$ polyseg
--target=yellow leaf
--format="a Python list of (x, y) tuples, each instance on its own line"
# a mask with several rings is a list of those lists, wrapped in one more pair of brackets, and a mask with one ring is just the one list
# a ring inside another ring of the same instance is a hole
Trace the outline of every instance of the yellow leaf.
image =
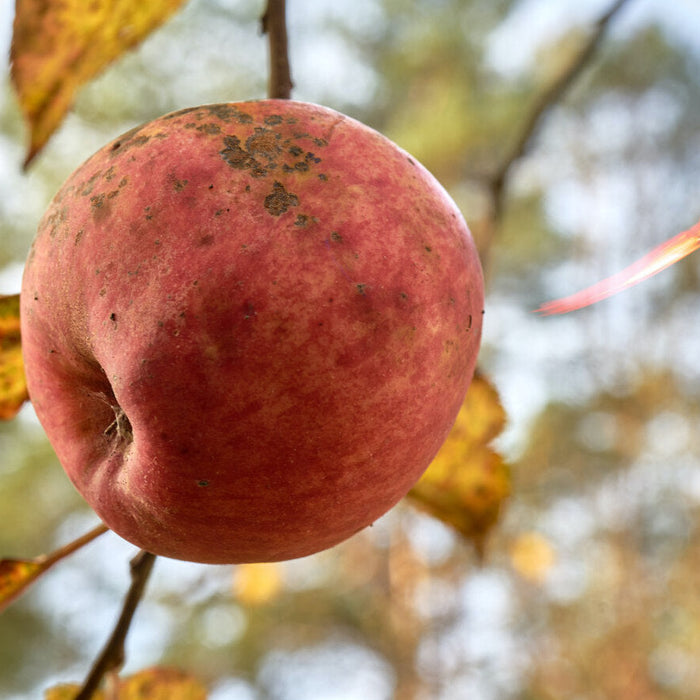
[(279, 565), (274, 563), (254, 563), (252, 564), (243, 564), (236, 567), (234, 575), (233, 590), (236, 597), (241, 603), (249, 605), (260, 605), (270, 602), (282, 591), (282, 580)]
[(46, 567), (43, 562), (36, 560), (8, 559), (0, 560), (0, 611), (3, 609), (16, 598), (39, 576), (44, 572)]
[(43, 555), (34, 559), (0, 559), (0, 612), (5, 608), (27, 589), (35, 580), (55, 564), (87, 544), (108, 530), (104, 525), (100, 524), (88, 532), (69, 543), (57, 549), (48, 555)]
[(170, 668), (151, 668), (139, 672), (123, 680), (120, 684), (118, 696), (119, 700), (206, 700), (207, 694), (206, 688), (196, 679), (179, 670)]
[(11, 50), (11, 74), (21, 108), (30, 126), (31, 136), (25, 167), (41, 149), (58, 126), (73, 103), (78, 89), (128, 49), (135, 46), (165, 21), (185, 0), (100, 0), (96, 2), (85, 2), (81, 0), (17, 0)]
[(495, 389), (482, 374), (476, 373), (450, 434), (426, 472), (409, 494), (409, 500), (435, 517), (452, 526), (475, 545), (478, 552), (482, 551), (486, 536), (497, 521), (504, 502), (510, 493), (510, 474), (502, 458), (489, 444), (501, 432), (505, 424), (505, 414)]
[(0, 296), (0, 420), (8, 420), (14, 417), (28, 397), (21, 347), (19, 305), (19, 294), (9, 296)]
[(551, 544), (544, 536), (534, 532), (530, 532), (517, 535), (510, 548), (510, 558), (513, 568), (524, 578), (534, 583), (542, 583), (555, 562), (555, 552)]
[[(62, 684), (53, 688), (46, 690), (44, 696), (44, 700), (74, 700), (80, 690), (80, 686), (77, 684)], [(104, 700), (104, 695), (101, 691), (97, 691), (92, 697), (91, 700)]]
[[(207, 691), (204, 685), (193, 677), (177, 669), (155, 667), (140, 671), (133, 675), (119, 681), (116, 700), (206, 700)], [(62, 684), (46, 691), (44, 696), (45, 700), (73, 700), (81, 688), (78, 684)], [(92, 700), (104, 700), (104, 693), (100, 691), (94, 694)]]

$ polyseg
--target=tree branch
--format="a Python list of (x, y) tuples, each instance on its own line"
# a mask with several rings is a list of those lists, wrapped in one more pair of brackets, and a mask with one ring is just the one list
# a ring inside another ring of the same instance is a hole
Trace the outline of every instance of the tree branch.
[(513, 165), (529, 152), (535, 137), (552, 108), (558, 104), (595, 55), (612, 21), (630, 0), (615, 0), (609, 8), (594, 24), (589, 39), (571, 62), (542, 94), (536, 100), (514, 144), (495, 172), (489, 179), (489, 187), (493, 201), (493, 217), (496, 222), (502, 213), (504, 199)]
[(80, 691), (76, 696), (75, 700), (90, 700), (97, 690), (106, 674), (118, 670), (123, 665), (125, 658), (124, 644), (135, 612), (142, 597), (156, 557), (152, 554), (142, 550), (130, 561), (131, 584), (124, 601), (121, 613), (112, 633), (104, 648), (95, 661)]
[(268, 35), (269, 45), (270, 68), (268, 94), (270, 98), (289, 99), (293, 85), (291, 77), (290, 65), (288, 53), (288, 41), (286, 23), (286, 0), (268, 0), (266, 9), (261, 19), (262, 33)]

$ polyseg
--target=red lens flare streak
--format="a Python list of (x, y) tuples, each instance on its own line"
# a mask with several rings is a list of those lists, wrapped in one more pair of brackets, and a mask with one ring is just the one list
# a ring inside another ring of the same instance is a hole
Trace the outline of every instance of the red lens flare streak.
[(536, 312), (546, 316), (566, 313), (586, 307), (620, 292), (643, 281), (660, 272), (700, 248), (700, 221), (691, 228), (678, 234), (655, 248), (640, 259), (616, 274), (569, 296), (548, 302), (539, 307)]

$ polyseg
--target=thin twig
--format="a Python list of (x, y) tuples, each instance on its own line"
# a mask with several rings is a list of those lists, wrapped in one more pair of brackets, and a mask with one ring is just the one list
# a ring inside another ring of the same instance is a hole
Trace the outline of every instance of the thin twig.
[(76, 696), (75, 700), (90, 700), (99, 687), (104, 677), (109, 673), (118, 670), (123, 665), (125, 658), (124, 644), (135, 612), (142, 597), (156, 557), (152, 554), (142, 550), (130, 561), (131, 584), (124, 601), (120, 616), (109, 639), (100, 654), (95, 661), (80, 691)]
[(288, 42), (286, 22), (286, 0), (268, 0), (266, 9), (261, 19), (262, 33), (268, 35), (269, 47), (270, 68), (268, 94), (270, 98), (289, 99), (293, 88), (288, 51)]
[(0, 559), (0, 576), (6, 575), (13, 570), (22, 572), (16, 581), (9, 583), (5, 581), (5, 585), (0, 584), (0, 613), (25, 592), (40, 577), (50, 570), (55, 564), (87, 544), (109, 529), (104, 525), (100, 524), (82, 536), (50, 553), (42, 555), (33, 559)]
[(73, 553), (101, 535), (109, 531), (108, 527), (101, 523), (91, 530), (73, 541), (61, 547), (47, 555), (42, 556), (38, 560), (47, 568), (57, 562)]
[(490, 188), (493, 200), (493, 217), (496, 221), (501, 217), (505, 194), (513, 165), (530, 151), (535, 136), (541, 127), (544, 120), (554, 106), (559, 103), (595, 55), (612, 21), (630, 0), (615, 0), (609, 8), (594, 24), (588, 40), (569, 65), (536, 100), (514, 144), (495, 172), (489, 179)]

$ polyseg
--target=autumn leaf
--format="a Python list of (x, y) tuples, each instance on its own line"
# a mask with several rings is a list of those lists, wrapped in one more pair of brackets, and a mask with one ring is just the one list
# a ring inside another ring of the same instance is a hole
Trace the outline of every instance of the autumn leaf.
[(582, 308), (607, 298), (641, 282), (658, 273), (700, 248), (700, 221), (696, 225), (658, 246), (639, 260), (616, 274), (572, 295), (545, 303), (536, 311), (544, 315), (562, 314)]
[(39, 577), (55, 564), (108, 530), (106, 526), (100, 524), (84, 535), (48, 555), (43, 555), (34, 559), (0, 559), (0, 613), (4, 609), (25, 591)]
[(0, 420), (8, 420), (14, 417), (28, 397), (21, 347), (19, 304), (19, 294), (9, 296), (0, 296)]
[[(45, 700), (74, 700), (80, 690), (80, 686), (76, 684), (62, 684), (46, 691), (44, 695)], [(104, 693), (98, 691), (93, 696), (92, 700), (104, 700)]]
[(118, 696), (119, 700), (205, 700), (207, 695), (206, 688), (196, 679), (176, 669), (168, 668), (151, 668), (139, 672), (125, 679), (121, 682)]
[(36, 560), (4, 559), (0, 561), (0, 611), (10, 603), (18, 596), (45, 571), (45, 567), (44, 563)]
[(478, 552), (482, 552), (486, 536), (497, 521), (504, 502), (510, 493), (510, 475), (503, 459), (489, 444), (499, 435), (505, 424), (505, 414), (496, 390), (483, 375), (476, 373), (450, 434), (426, 472), (409, 494), (409, 500), (423, 510), (453, 527), (476, 546)]
[[(131, 676), (119, 680), (116, 692), (109, 696), (117, 700), (206, 700), (207, 690), (201, 682), (193, 677), (177, 669), (155, 667), (140, 671)], [(73, 700), (80, 690), (80, 686), (76, 684), (63, 684), (45, 691), (45, 700)], [(93, 700), (106, 700), (104, 692), (98, 691), (93, 696)]]
[(11, 76), (22, 111), (31, 128), (30, 143), (25, 162), (25, 168), (43, 147), (73, 104), (77, 90), (127, 50), (135, 46), (179, 8), (185, 0), (102, 0), (98, 2), (84, 2), (80, 0), (17, 0), (11, 50)]

